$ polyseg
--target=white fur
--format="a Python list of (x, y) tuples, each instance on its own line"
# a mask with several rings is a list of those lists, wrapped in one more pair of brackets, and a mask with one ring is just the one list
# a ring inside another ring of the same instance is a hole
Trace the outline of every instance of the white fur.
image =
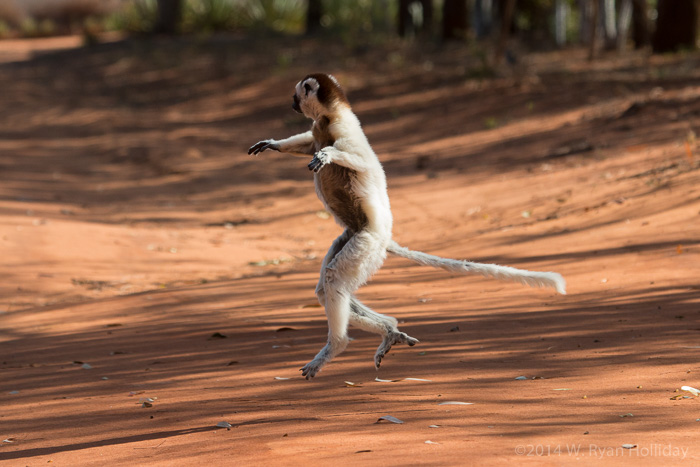
[(369, 230), (386, 240), (385, 245), (391, 237), (393, 220), (389, 200), (385, 173), (378, 159), (361, 128), (359, 120), (348, 106), (340, 106), (337, 113), (337, 120), (330, 124), (330, 129), (333, 134), (338, 136), (334, 145), (322, 148), (319, 152), (327, 156), (327, 163), (334, 163), (354, 170), (357, 176), (351, 187), (352, 191), (362, 200), (362, 206), (369, 219)]
[[(318, 195), (324, 205), (345, 230), (333, 243), (323, 261), (316, 291), (319, 301), (325, 308), (328, 321), (328, 341), (311, 362), (302, 368), (302, 374), (309, 380), (327, 363), (346, 348), (349, 341), (346, 328), (351, 324), (384, 337), (375, 354), (375, 364), (377, 368), (393, 344), (401, 343), (416, 344), (417, 340), (399, 331), (396, 319), (375, 312), (357, 300), (353, 294), (382, 266), (388, 252), (419, 263), (463, 274), (477, 274), (502, 280), (509, 280), (532, 286), (553, 288), (565, 295), (565, 282), (562, 276), (553, 272), (534, 272), (510, 267), (454, 260), (407, 249), (392, 240), (392, 218), (385, 173), (366, 137), (356, 116), (345, 102), (320, 103), (316, 96), (321, 84), (315, 78), (308, 78), (296, 84), (296, 98), (302, 112), (314, 121), (310, 131), (281, 140), (264, 140), (251, 147), (249, 153), (257, 154), (269, 148), (300, 156), (314, 155), (309, 167), (317, 171), (314, 177)], [(341, 187), (352, 192), (358, 201), (367, 220), (360, 231), (353, 231), (332, 208), (325, 198), (319, 184), (321, 172), (327, 164), (335, 164), (352, 170), (349, 186)], [(313, 132), (320, 129), (319, 123), (324, 118), (328, 120), (327, 134), (334, 143), (324, 147), (322, 141), (316, 141)]]
[(553, 272), (539, 272), (517, 269), (513, 267), (479, 263), (443, 258), (421, 252), (409, 250), (392, 240), (387, 250), (392, 254), (412, 260), (418, 263), (462, 274), (475, 274), (506, 281), (512, 281), (535, 287), (551, 287), (561, 294), (566, 294), (566, 282), (560, 274)]

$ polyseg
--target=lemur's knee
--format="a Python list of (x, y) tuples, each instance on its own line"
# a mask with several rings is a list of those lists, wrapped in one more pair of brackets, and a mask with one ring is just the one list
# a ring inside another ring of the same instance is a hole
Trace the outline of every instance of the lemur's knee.
[(331, 296), (344, 295), (348, 295), (353, 287), (349, 286), (347, 278), (346, 278), (334, 268), (326, 266), (323, 275), (322, 285), (320, 282), (317, 289), (317, 295), (319, 287), (324, 298)]

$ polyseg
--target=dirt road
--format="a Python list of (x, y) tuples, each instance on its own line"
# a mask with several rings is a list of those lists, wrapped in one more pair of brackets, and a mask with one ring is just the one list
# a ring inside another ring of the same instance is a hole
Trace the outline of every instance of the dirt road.
[[(700, 55), (607, 57), (590, 65), (578, 51), (530, 56), (523, 65), (488, 80), (473, 74), (469, 54), (455, 46), (436, 51), (403, 47), (373, 53), (334, 46), (323, 52), (303, 40), (277, 42), (219, 39), (205, 42), (116, 42), (92, 48), (25, 55), (27, 44), (0, 43), (0, 56), (29, 59), (0, 65), (0, 246), (3, 261), (0, 311), (0, 463), (8, 465), (231, 465), (472, 465), (584, 463), (654, 465), (699, 462), (700, 401), (681, 386), (700, 387), (700, 243), (700, 144)], [(355, 330), (349, 349), (309, 383), (297, 372), (323, 345), (326, 321), (313, 293), (321, 258), (339, 230), (316, 199), (305, 160), (274, 153), (252, 158), (245, 151), (256, 140), (302, 132), (308, 124), (289, 109), (293, 84), (310, 71), (333, 71), (343, 84), (388, 175), (397, 239), (403, 245), (440, 255), (562, 273), (568, 281), (568, 296), (477, 278), (466, 278), (392, 259), (359, 294), (369, 305), (402, 321), (401, 328), (422, 341), (415, 347), (395, 347), (378, 372), (371, 362), (379, 338)], [(404, 423), (378, 420), (388, 414)]]

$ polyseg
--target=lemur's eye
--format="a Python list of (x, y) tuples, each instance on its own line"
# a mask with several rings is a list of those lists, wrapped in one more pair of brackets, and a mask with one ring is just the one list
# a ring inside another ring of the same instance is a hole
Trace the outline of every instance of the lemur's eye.
[(309, 83), (305, 83), (304, 86), (306, 92), (305, 95), (308, 96), (308, 94), (312, 89), (312, 88)]

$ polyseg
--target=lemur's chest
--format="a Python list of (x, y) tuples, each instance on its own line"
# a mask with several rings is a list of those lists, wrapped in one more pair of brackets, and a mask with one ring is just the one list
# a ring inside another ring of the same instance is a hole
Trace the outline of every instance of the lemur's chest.
[(335, 139), (330, 130), (330, 119), (324, 116), (318, 119), (314, 124), (312, 128), (312, 133), (317, 151), (327, 146), (331, 146), (335, 143)]
[[(317, 193), (320, 199), (341, 224), (356, 232), (361, 230), (368, 224), (368, 219), (362, 207), (360, 199), (354, 191), (353, 186), (356, 182), (357, 175), (354, 170), (333, 163), (324, 166), (314, 177)], [(312, 131), (317, 151), (327, 146), (331, 146), (335, 143), (335, 139), (329, 130), (330, 121), (324, 116), (314, 124)]]
[(317, 194), (327, 208), (341, 224), (356, 232), (361, 230), (368, 224), (368, 218), (362, 207), (361, 200), (355, 193), (353, 187), (356, 175), (354, 171), (345, 167), (331, 163), (324, 166), (314, 177)]

